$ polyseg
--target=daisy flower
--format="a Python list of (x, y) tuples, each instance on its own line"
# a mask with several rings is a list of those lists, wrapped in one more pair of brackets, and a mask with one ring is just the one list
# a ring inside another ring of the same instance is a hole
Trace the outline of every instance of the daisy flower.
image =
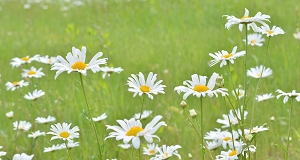
[(154, 155), (157, 153), (157, 149), (158, 145), (154, 143), (150, 144), (147, 144), (147, 148), (145, 147), (143, 147), (143, 154), (147, 155), (151, 155), (149, 156)]
[(38, 117), (34, 120), (36, 120), (36, 123), (43, 124), (48, 124), (49, 122), (53, 122), (57, 119), (55, 117), (49, 116), (46, 118), (42, 117)]
[(99, 71), (100, 70), (102, 72), (103, 72), (102, 78), (104, 79), (106, 76), (106, 74), (109, 78), (111, 74), (115, 73), (119, 73), (123, 71), (124, 70), (120, 67), (116, 68), (110, 67), (104, 66), (106, 67), (100, 67)]
[(19, 121), (17, 121), (13, 122), (14, 131), (15, 130), (22, 130), (26, 132), (27, 131), (32, 127), (30, 126), (32, 126), (30, 122), (23, 121), (17, 122)]
[(97, 122), (101, 122), (103, 120), (107, 118), (107, 117), (106, 113), (103, 113), (103, 114), (95, 118), (91, 118), (94, 120), (93, 121)]
[(9, 90), (13, 91), (17, 89), (21, 88), (25, 86), (28, 86), (29, 84), (30, 83), (23, 81), (25, 80), (20, 80), (22, 81), (7, 82), (5, 85), (7, 90)]
[(154, 83), (156, 79), (157, 74), (153, 74), (152, 72), (149, 73), (147, 78), (145, 82), (145, 76), (140, 72), (139, 72), (138, 76), (134, 74), (131, 74), (132, 77), (129, 77), (127, 81), (127, 83), (129, 86), (129, 87), (128, 91), (134, 93), (133, 97), (134, 97), (138, 94), (140, 96), (144, 95), (142, 94), (147, 94), (150, 99), (153, 99), (152, 93), (156, 95), (160, 93), (163, 94), (165, 93), (163, 88), (167, 86), (161, 84), (162, 80), (160, 80), (155, 83)]
[(265, 125), (260, 126), (258, 126), (260, 127), (256, 126), (250, 129), (245, 129), (245, 134), (249, 134), (249, 133), (253, 134), (257, 134), (256, 133), (264, 131), (269, 130), (269, 128), (264, 126)]
[(153, 138), (158, 138), (156, 139), (160, 140), (158, 136), (154, 135), (153, 134), (162, 126), (167, 126), (165, 122), (157, 122), (163, 117), (159, 115), (155, 117), (154, 117), (152, 121), (148, 124), (147, 124), (145, 128), (142, 128), (142, 124), (141, 124), (140, 120), (134, 120), (136, 119), (132, 118), (129, 120), (125, 119), (124, 121), (122, 120), (117, 120), (121, 127), (117, 126), (113, 126), (107, 125), (107, 129), (111, 129), (115, 131), (110, 133), (109, 132), (109, 136), (105, 138), (105, 140), (109, 138), (116, 138), (116, 140), (120, 140), (123, 139), (123, 143), (128, 144), (129, 141), (132, 140), (133, 147), (137, 149), (140, 148), (140, 137), (144, 137), (145, 139), (148, 143), (152, 143), (153, 142)]
[(233, 144), (233, 138), (235, 142), (239, 137), (239, 133), (237, 131), (233, 130), (233, 135), (230, 131), (229, 133), (226, 129), (226, 131), (222, 131), (219, 129), (215, 129), (218, 131), (213, 131), (207, 132), (204, 138), (204, 139), (213, 141), (221, 146), (221, 144), (223, 148), (226, 149), (227, 147), (232, 148)]
[(39, 55), (36, 55), (32, 57), (27, 56), (22, 58), (18, 58), (18, 57), (12, 59), (12, 62), (9, 63), (11, 64), (13, 68), (16, 67), (18, 67), (22, 65), (23, 64), (27, 63), (31, 63), (33, 61), (38, 59)]
[[(231, 126), (229, 125), (236, 125), (238, 124), (238, 120), (241, 120), (241, 111), (242, 110), (239, 109), (235, 110), (236, 114), (232, 111), (234, 110), (230, 110), (228, 115), (226, 114), (224, 114), (222, 115), (223, 119), (217, 119), (217, 123), (223, 124), (222, 128), (227, 128)], [(244, 119), (246, 119), (248, 112), (246, 111), (244, 111)], [(235, 116), (237, 115), (238, 117)]]
[(149, 110), (145, 110), (142, 112), (142, 116), (141, 113), (136, 113), (134, 116), (135, 119), (142, 119), (140, 120), (145, 119), (150, 116), (150, 113), (151, 115), (153, 111)]
[(300, 40), (300, 32), (298, 28), (295, 33), (293, 35), (295, 39)]
[(133, 145), (129, 144), (119, 144), (118, 146), (124, 149), (128, 149)]
[(275, 97), (271, 94), (273, 93), (267, 93), (269, 94), (258, 95), (256, 96), (256, 100), (259, 102), (268, 100), (269, 99), (273, 98)]
[(53, 152), (57, 150), (61, 150), (61, 148), (62, 150), (61, 145), (57, 144), (59, 145), (53, 145), (50, 147), (45, 147), (43, 152)]
[[(6, 155), (7, 152), (1, 151), (0, 152), (0, 157), (5, 155)], [(4, 147), (0, 146), (0, 150), (1, 149)], [(0, 158), (0, 159), (1, 159), (2, 158)]]
[(30, 138), (34, 138), (34, 139), (40, 136), (45, 136), (45, 132), (41, 132), (38, 130), (34, 132), (33, 132), (27, 136)]
[(221, 151), (221, 155), (217, 155), (216, 158), (216, 160), (237, 160), (239, 159), (238, 156), (242, 151), (240, 148), (239, 149), (235, 149), (235, 150), (230, 149), (227, 151)]
[(8, 118), (13, 118), (14, 112), (12, 111), (10, 111), (5, 114)]
[(62, 124), (58, 123), (54, 125), (51, 125), (51, 129), (49, 129), (53, 132), (49, 132), (45, 133), (48, 134), (55, 135), (49, 140), (51, 141), (55, 139), (61, 139), (65, 141), (66, 140), (71, 141), (75, 138), (79, 138), (79, 132), (78, 134), (79, 129), (78, 126), (76, 126), (71, 129), (70, 128), (71, 124), (72, 123), (68, 124), (64, 122)]
[[(253, 34), (249, 34), (247, 37), (247, 39), (248, 45), (255, 46), (260, 46), (260, 47), (264, 44), (262, 43), (266, 40), (262, 37), (262, 34), (254, 33)], [(242, 39), (244, 40), (242, 41), (246, 43), (246, 39)]]
[(204, 97), (207, 95), (212, 98), (215, 94), (216, 98), (218, 95), (216, 94), (221, 93), (222, 96), (228, 95), (227, 90), (226, 88), (219, 88), (214, 90), (214, 89), (216, 82), (217, 77), (218, 79), (218, 74), (214, 72), (206, 85), (206, 76), (202, 76), (195, 74), (194, 74), (191, 76), (192, 80), (187, 80), (182, 83), (187, 86), (176, 86), (174, 90), (179, 94), (182, 92), (184, 92), (183, 98), (184, 100), (190, 95), (197, 96), (199, 99), (201, 96)]
[(30, 92), (29, 92), (26, 94), (25, 94), (24, 98), (28, 100), (32, 100), (32, 101), (36, 100), (41, 97), (45, 95), (45, 92), (44, 91), (35, 89), (32, 93)]
[(247, 28), (249, 31), (250, 27), (255, 31), (257, 31), (257, 27), (256, 23), (259, 23), (263, 25), (268, 25), (264, 22), (266, 21), (270, 22), (269, 21), (270, 16), (268, 15), (263, 14), (260, 12), (257, 13), (254, 17), (250, 17), (249, 15), (249, 11), (245, 8), (245, 12), (243, 17), (241, 18), (237, 18), (234, 16), (224, 15), (228, 21), (225, 25), (225, 29), (226, 28), (228, 29), (234, 25), (238, 24), (239, 26), (239, 30), (242, 31), (244, 25), (247, 24)]
[(249, 76), (255, 78), (262, 78), (267, 77), (271, 75), (272, 75), (273, 71), (269, 68), (264, 67), (266, 66), (261, 65), (259, 66), (254, 67), (256, 68), (251, 68), (248, 70), (247, 71), (247, 76)]
[(40, 57), (38, 59), (39, 62), (46, 64), (50, 64), (51, 65), (57, 62), (57, 57), (49, 57), (47, 54), (46, 56)]
[(259, 29), (259, 30), (262, 34), (266, 34), (268, 38), (269, 37), (272, 36), (272, 37), (279, 34), (284, 34), (285, 32), (279, 27), (273, 26), (271, 30), (270, 27), (267, 25), (264, 26), (261, 26)]
[(211, 67), (215, 65), (216, 64), (221, 61), (220, 66), (221, 67), (227, 64), (227, 60), (228, 61), (233, 64), (234, 64), (234, 60), (238, 58), (239, 57), (243, 56), (247, 53), (244, 51), (236, 52), (237, 50), (237, 46), (235, 46), (232, 51), (231, 53), (226, 52), (228, 51), (222, 50), (221, 52), (219, 51), (213, 54), (211, 53), (208, 54), (213, 58), (215, 59), (213, 61), (212, 59), (209, 63), (210, 68)]
[(33, 160), (31, 159), (35, 156), (33, 155), (28, 155), (24, 153), (20, 154), (15, 154), (12, 159), (13, 160)]
[(219, 141), (212, 140), (214, 141), (206, 141), (206, 145), (208, 150), (212, 150), (218, 148), (220, 146), (221, 146), (222, 143), (217, 142)]
[(107, 58), (99, 59), (103, 54), (102, 52), (99, 52), (93, 57), (89, 63), (85, 63), (86, 55), (86, 47), (84, 46), (83, 45), (81, 51), (78, 49), (74, 47), (72, 47), (72, 53), (70, 52), (67, 54), (66, 59), (66, 60), (62, 57), (61, 56), (57, 56), (57, 62), (53, 64), (51, 70), (57, 70), (56, 74), (54, 78), (56, 79), (58, 76), (60, 74), (65, 71), (69, 74), (72, 72), (78, 72), (84, 75), (85, 77), (87, 74), (87, 70), (92, 70), (93, 73), (96, 73), (100, 69), (99, 65), (106, 64), (106, 62)]
[(68, 146), (68, 148), (72, 148), (77, 147), (79, 146), (79, 142), (68, 141), (67, 146), (66, 148), (66, 144), (64, 143), (60, 144), (60, 148), (62, 149), (66, 149)]
[(162, 147), (156, 147), (158, 153), (159, 154), (154, 157), (150, 158), (150, 160), (163, 160), (168, 159), (174, 155), (178, 157), (180, 160), (181, 158), (181, 157), (178, 152), (177, 149), (181, 148), (181, 146), (180, 145), (170, 146), (162, 145)]
[(30, 78), (34, 77), (35, 78), (39, 78), (43, 76), (44, 76), (46, 75), (42, 72), (42, 68), (39, 68), (38, 70), (34, 67), (32, 66), (29, 70), (27, 69), (23, 69), (22, 77), (24, 78), (28, 78), (26, 77)]
[[(240, 99), (244, 97), (245, 95), (245, 91), (243, 89), (239, 88), (238, 88), (234, 90), (232, 90), (232, 94), (236, 97), (238, 97)], [(236, 94), (237, 94), (237, 95), (236, 96)]]
[(288, 92), (286, 93), (279, 89), (278, 89), (275, 91), (279, 93), (278, 94), (276, 97), (278, 100), (281, 96), (285, 96), (283, 100), (284, 104), (285, 103), (287, 102), (289, 98), (295, 98), (299, 103), (300, 99), (300, 93), (297, 93), (294, 89), (292, 92)]

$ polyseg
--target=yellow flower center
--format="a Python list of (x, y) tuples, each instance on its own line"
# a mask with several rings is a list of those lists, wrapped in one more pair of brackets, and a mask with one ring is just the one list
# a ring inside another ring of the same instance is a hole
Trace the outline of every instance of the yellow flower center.
[(205, 92), (206, 91), (210, 89), (206, 86), (200, 85), (195, 85), (193, 89), (194, 91), (201, 92)]
[(244, 16), (240, 19), (243, 20), (247, 18), (251, 18), (248, 16)]
[(237, 152), (238, 151), (234, 150), (228, 154), (230, 155), (228, 156), (233, 156), (237, 154)]
[(148, 86), (140, 86), (140, 90), (143, 92), (150, 92), (150, 87)]
[(22, 57), (24, 58), (21, 58), (21, 60), (25, 61), (29, 61), (30, 58), (26, 57)]
[(258, 131), (258, 129), (256, 128), (252, 129), (251, 128), (250, 133), (257, 133)]
[(240, 92), (238, 92), (238, 97), (240, 97), (244, 95)]
[(250, 40), (252, 41), (249, 43), (254, 44), (258, 41), (254, 40)]
[(28, 75), (35, 75), (37, 73), (34, 71), (30, 71), (29, 70)]
[(50, 59), (47, 61), (50, 63), (52, 63), (52, 60)]
[(75, 63), (70, 67), (73, 69), (84, 70), (86, 67), (88, 65), (83, 62), (77, 62)]
[(273, 34), (274, 32), (270, 30), (266, 31), (269, 33), (267, 34)]
[(232, 57), (232, 53), (224, 55), (223, 54), (222, 58), (227, 58)]
[(126, 136), (136, 136), (137, 134), (138, 133), (144, 130), (142, 129), (144, 128), (138, 127), (140, 126), (136, 126), (131, 128), (127, 131)]
[(64, 138), (68, 138), (70, 136), (69, 132), (63, 131), (65, 132), (61, 132), (60, 135), (60, 137)]
[(155, 154), (155, 150), (150, 150), (149, 152), (151, 155)]
[(19, 82), (13, 82), (14, 87), (15, 86), (19, 86)]
[(226, 141), (231, 141), (231, 138), (229, 137), (224, 137), (223, 140)]
[(258, 73), (257, 76), (260, 77), (261, 77), (261, 73)]

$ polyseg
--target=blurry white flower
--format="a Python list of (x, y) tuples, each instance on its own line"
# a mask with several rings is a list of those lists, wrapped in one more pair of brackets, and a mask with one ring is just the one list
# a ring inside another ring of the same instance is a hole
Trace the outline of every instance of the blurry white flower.
[(44, 91), (35, 89), (32, 93), (30, 92), (29, 92), (26, 94), (25, 94), (24, 98), (28, 100), (32, 100), (32, 101), (36, 100), (41, 97), (45, 95), (45, 92)]
[[(234, 90), (232, 90), (232, 94), (236, 97), (238, 97), (240, 99), (244, 97), (245, 95), (245, 91), (243, 89), (239, 88), (238, 88)], [(236, 96), (236, 94), (237, 94), (237, 95)]]
[(258, 95), (256, 96), (256, 100), (259, 102), (268, 100), (269, 99), (273, 98), (275, 97), (271, 94), (273, 93), (267, 93), (269, 94)]
[(68, 148), (72, 148), (77, 147), (79, 146), (79, 142), (73, 142), (73, 140), (67, 142), (67, 146), (66, 148), (66, 144), (64, 143), (60, 144), (60, 148), (62, 149), (66, 149), (68, 146)]
[(153, 111), (149, 110), (145, 110), (142, 112), (142, 116), (141, 113), (136, 113), (134, 116), (135, 119), (145, 119), (150, 116), (150, 113), (151, 115)]
[[(247, 39), (248, 45), (255, 46), (260, 46), (260, 47), (264, 44), (262, 43), (266, 40), (262, 37), (262, 34), (254, 33), (252, 34), (248, 34)], [(246, 39), (242, 39), (244, 40), (242, 41), (246, 43)]]
[(216, 64), (221, 61), (220, 66), (221, 67), (225, 65), (230, 62), (232, 64), (234, 64), (234, 60), (240, 57), (245, 55), (247, 53), (244, 51), (237, 52), (237, 46), (235, 46), (232, 51), (231, 53), (226, 52), (228, 51), (222, 50), (220, 53), (220, 51), (213, 53), (215, 54), (209, 53), (209, 56), (213, 57), (211, 58), (215, 58), (209, 62), (209, 66), (211, 67), (215, 65)]
[(253, 134), (264, 131), (269, 130), (269, 128), (264, 126), (265, 125), (260, 126), (258, 126), (260, 127), (256, 126), (250, 129), (245, 129), (245, 134), (251, 133), (252, 134)]
[(45, 64), (50, 64), (51, 65), (57, 62), (57, 57), (50, 57), (47, 55), (45, 56), (42, 57), (42, 56), (38, 58), (38, 61)]
[(160, 80), (155, 83), (157, 74), (153, 74), (152, 72), (149, 73), (146, 80), (145, 79), (144, 75), (140, 72), (139, 72), (138, 76), (134, 74), (131, 74), (131, 77), (128, 78), (127, 83), (129, 86), (129, 87), (128, 91), (134, 93), (133, 97), (134, 97), (138, 94), (140, 96), (144, 95), (142, 94), (147, 94), (147, 95), (150, 99), (154, 99), (153, 98), (152, 94), (156, 94), (154, 95), (160, 94), (164, 94), (164, 87), (166, 87), (166, 86), (161, 84), (162, 82), (162, 80)]
[[(237, 125), (239, 120), (241, 120), (241, 111), (242, 110), (239, 109), (235, 110), (235, 114), (233, 111), (234, 110), (230, 110), (228, 115), (226, 114), (224, 114), (221, 116), (225, 119), (217, 119), (217, 123), (223, 124), (222, 128), (226, 128), (231, 126), (229, 125)], [(244, 118), (245, 120), (248, 113), (245, 109), (244, 114)], [(235, 116), (237, 115), (238, 117)]]
[(10, 111), (5, 114), (8, 118), (13, 118), (14, 112), (12, 111)]
[(12, 62), (9, 63), (13, 66), (11, 67), (17, 67), (21, 66), (21, 65), (26, 63), (30, 63), (35, 60), (38, 60), (36, 59), (40, 56), (38, 55), (36, 55), (32, 57), (27, 56), (22, 58), (18, 58), (18, 57), (12, 59)]
[(118, 146), (124, 149), (128, 149), (133, 145), (129, 144), (119, 144)]
[(251, 68), (248, 70), (247, 71), (247, 76), (249, 76), (255, 78), (262, 78), (267, 77), (271, 75), (272, 75), (273, 71), (269, 68), (264, 67), (266, 66), (261, 65), (259, 66), (254, 67), (256, 68)]
[(45, 147), (43, 152), (53, 152), (57, 150), (61, 150), (61, 148), (62, 150), (61, 145), (57, 144), (59, 145), (53, 145), (50, 147)]
[(15, 91), (13, 90), (21, 88), (24, 86), (28, 86), (29, 84), (30, 83), (23, 81), (25, 80), (20, 80), (22, 81), (8, 82), (5, 84), (7, 90)]
[(31, 69), (27, 70), (29, 69), (21, 69), (23, 70), (22, 77), (24, 78), (28, 78), (26, 77), (30, 78), (34, 78), (32, 77), (37, 78), (41, 78), (41, 77), (46, 75), (42, 72), (42, 68), (39, 68), (38, 70), (34, 67), (32, 65)]
[(300, 41), (300, 32), (298, 28), (294, 34), (293, 33), (294, 38)]
[(104, 66), (106, 67), (99, 67), (101, 68), (98, 70), (103, 72), (102, 78), (104, 79), (106, 76), (106, 74), (109, 78), (111, 74), (115, 73), (119, 73), (123, 71), (124, 70), (120, 67), (116, 68), (110, 67)]
[(33, 132), (27, 136), (30, 138), (34, 138), (34, 139), (40, 136), (45, 136), (45, 132), (41, 132), (38, 130), (34, 132)]
[(38, 117), (35, 119), (37, 123), (42, 124), (46, 124), (50, 122), (53, 122), (57, 119), (55, 117), (49, 116), (46, 118), (42, 117)]
[(33, 160), (31, 159), (35, 156), (33, 155), (28, 155), (24, 153), (20, 154), (15, 154), (12, 159), (13, 160)]
[(150, 160), (163, 160), (168, 159), (174, 155), (178, 157), (180, 160), (181, 158), (181, 157), (177, 150), (178, 149), (182, 147), (180, 145), (170, 146), (162, 145), (162, 147), (158, 147), (156, 148), (158, 152), (158, 154), (154, 157), (150, 158)]
[(151, 144), (147, 144), (147, 148), (145, 147), (143, 147), (143, 154), (148, 155), (155, 155), (157, 153), (157, 149), (155, 149), (159, 146), (157, 144), (153, 143)]
[(284, 34), (285, 32), (279, 27), (273, 26), (271, 30), (270, 27), (268, 25), (264, 25), (263, 27), (262, 25), (260, 29), (259, 27), (259, 31), (263, 34), (265, 34), (268, 36), (266, 37), (272, 36), (272, 37), (279, 34)]
[(283, 103), (286, 103), (287, 102), (289, 98), (295, 98), (299, 103), (300, 99), (300, 93), (297, 93), (294, 89), (292, 92), (288, 92), (286, 93), (279, 89), (278, 89), (275, 91), (279, 93), (278, 94), (276, 97), (278, 100), (281, 96), (285, 96), (283, 100)]
[(103, 114), (95, 118), (91, 118), (94, 120), (93, 121), (97, 122), (101, 122), (103, 120), (107, 118), (107, 117), (106, 113), (103, 113)]
[(14, 130), (22, 130), (26, 132), (27, 131), (32, 127), (30, 126), (32, 126), (30, 122), (22, 121), (18, 121), (20, 122), (16, 121), (14, 122), (13, 123)]
[[(0, 157), (5, 155), (6, 155), (7, 152), (1, 151), (0, 152)], [(2, 149), (2, 146), (0, 146), (0, 149)], [(2, 158), (0, 158), (0, 159), (1, 159)]]

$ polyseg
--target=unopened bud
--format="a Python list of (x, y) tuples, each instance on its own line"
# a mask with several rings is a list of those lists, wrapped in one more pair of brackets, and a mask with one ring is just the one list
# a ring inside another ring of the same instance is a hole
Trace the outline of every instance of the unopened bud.
[(251, 141), (253, 137), (253, 135), (251, 134), (246, 134), (245, 137), (246, 141), (251, 142)]
[(224, 80), (222, 76), (218, 76), (218, 78), (216, 80), (216, 86), (220, 88), (223, 88), (224, 86)]
[(187, 104), (183, 99), (180, 104), (181, 108), (184, 109), (187, 107)]
[(192, 110), (189, 110), (191, 118), (192, 117), (193, 118), (197, 116), (197, 114), (195, 110), (194, 109), (190, 109)]
[(188, 153), (188, 158), (192, 159), (191, 158), (193, 157), (191, 153)]

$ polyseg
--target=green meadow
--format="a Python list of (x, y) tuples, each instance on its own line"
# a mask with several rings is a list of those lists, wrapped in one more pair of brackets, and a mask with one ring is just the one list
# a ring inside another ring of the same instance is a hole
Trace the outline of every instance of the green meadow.
[[(267, 124), (269, 130), (256, 134), (256, 160), (277, 160), (284, 159), (288, 136), (289, 112), (291, 100), (284, 104), (282, 97), (276, 99), (276, 90), (280, 89), (286, 92), (300, 91), (299, 77), (300, 69), (298, 61), (300, 52), (300, 40), (295, 39), (293, 35), (300, 26), (300, 3), (296, 0), (243, 1), (239, 0), (86, 0), (83, 5), (69, 7), (67, 10), (62, 10), (65, 4), (58, 1), (47, 3), (47, 9), (43, 9), (39, 3), (32, 3), (30, 8), (24, 9), (25, 1), (12, 0), (10, 1), (0, 1), (0, 58), (1, 62), (0, 95), (0, 145), (7, 154), (2, 159), (9, 160), (17, 153), (35, 154), (33, 159), (69, 159), (66, 149), (44, 154), (44, 148), (64, 142), (60, 140), (50, 141), (51, 135), (41, 136), (36, 139), (28, 138), (28, 134), (37, 130), (49, 133), (51, 124), (66, 122), (79, 127), (80, 137), (74, 140), (80, 142), (80, 146), (71, 149), (70, 152), (76, 160), (98, 159), (98, 152), (94, 132), (84, 113), (86, 105), (80, 82), (79, 74), (75, 72), (68, 74), (64, 72), (54, 79), (56, 71), (50, 70), (51, 65), (34, 62), (13, 68), (10, 64), (13, 58), (38, 55), (61, 56), (65, 58), (68, 52), (72, 51), (73, 46), (80, 49), (86, 45), (88, 62), (97, 52), (103, 52), (102, 58), (108, 58), (107, 67), (120, 67), (125, 70), (119, 74), (115, 73), (103, 80), (101, 72), (94, 73), (90, 71), (83, 78), (87, 98), (93, 117), (106, 113), (108, 117), (99, 123), (95, 123), (101, 142), (104, 148), (103, 159), (138, 159), (138, 150), (131, 148), (125, 150), (117, 146), (123, 142), (111, 138), (104, 140), (112, 130), (106, 130), (106, 125), (118, 125), (117, 120), (129, 119), (141, 111), (142, 102), (144, 109), (153, 111), (149, 118), (141, 121), (144, 126), (157, 115), (161, 115), (168, 126), (163, 126), (155, 133), (162, 141), (154, 141), (160, 145), (180, 145), (178, 152), (183, 160), (189, 159), (188, 154), (195, 160), (201, 159), (201, 140), (197, 135), (180, 106), (183, 94), (178, 94), (173, 88), (183, 85), (183, 81), (190, 80), (192, 73), (209, 77), (215, 72), (223, 75), (228, 93), (234, 106), (239, 107), (231, 91), (241, 84), (244, 88), (244, 78), (243, 57), (236, 59), (229, 72), (227, 66), (220, 67), (219, 63), (211, 67), (207, 65), (212, 58), (208, 54), (223, 50), (230, 51), (236, 45), (239, 51), (245, 50), (245, 27), (241, 33), (236, 24), (228, 30), (224, 26), (227, 21), (225, 15), (243, 16), (246, 7), (253, 17), (258, 11), (271, 16), (269, 26), (280, 26), (285, 33), (270, 38), (267, 56), (266, 56), (268, 37), (264, 36), (266, 40), (262, 47), (248, 45), (247, 56), (247, 69), (263, 64), (274, 71), (271, 76), (261, 79), (256, 89), (258, 80), (248, 77), (247, 104), (249, 113), (244, 123), (245, 128)], [(133, 93), (128, 92), (127, 78), (140, 72), (147, 76), (149, 72), (157, 73), (157, 80), (163, 80), (165, 94), (154, 95), (153, 101), (146, 96), (144, 100), (139, 96), (133, 97)], [(204, 134), (222, 126), (215, 121), (229, 112), (230, 106), (227, 99), (220, 95), (216, 97), (203, 97), (203, 128)], [(290, 133), (292, 139), (289, 143), (289, 159), (300, 159), (300, 142), (299, 103), (294, 99)], [(39, 78), (21, 78), (22, 69), (28, 69), (32, 66), (38, 68), (42, 67), (46, 76)], [(30, 82), (29, 86), (12, 91), (6, 91), (5, 83), (22, 80)], [(31, 129), (26, 132), (13, 130), (13, 121), (26, 120), (32, 124)], [(191, 95), (186, 99), (187, 105), (186, 111), (193, 109), (200, 113), (200, 99)], [(45, 91), (44, 96), (34, 101), (25, 100), (24, 95), (37, 89)], [(34, 123), (37, 117), (46, 117), (49, 115), (54, 116), (57, 120), (46, 125)], [(273, 93), (274, 98), (263, 102), (256, 102), (255, 93), (260, 95), (266, 93)], [(210, 151), (213, 156), (219, 155), (223, 148)], [(4, 115), (11, 110), (15, 113), (12, 119)], [(141, 147), (146, 147), (146, 140), (141, 137)], [(150, 159), (150, 156), (142, 155), (142, 159)], [(236, 87), (232, 87), (230, 75)], [(211, 159), (207, 153), (204, 159)], [(169, 159), (178, 159), (175, 155)]]

